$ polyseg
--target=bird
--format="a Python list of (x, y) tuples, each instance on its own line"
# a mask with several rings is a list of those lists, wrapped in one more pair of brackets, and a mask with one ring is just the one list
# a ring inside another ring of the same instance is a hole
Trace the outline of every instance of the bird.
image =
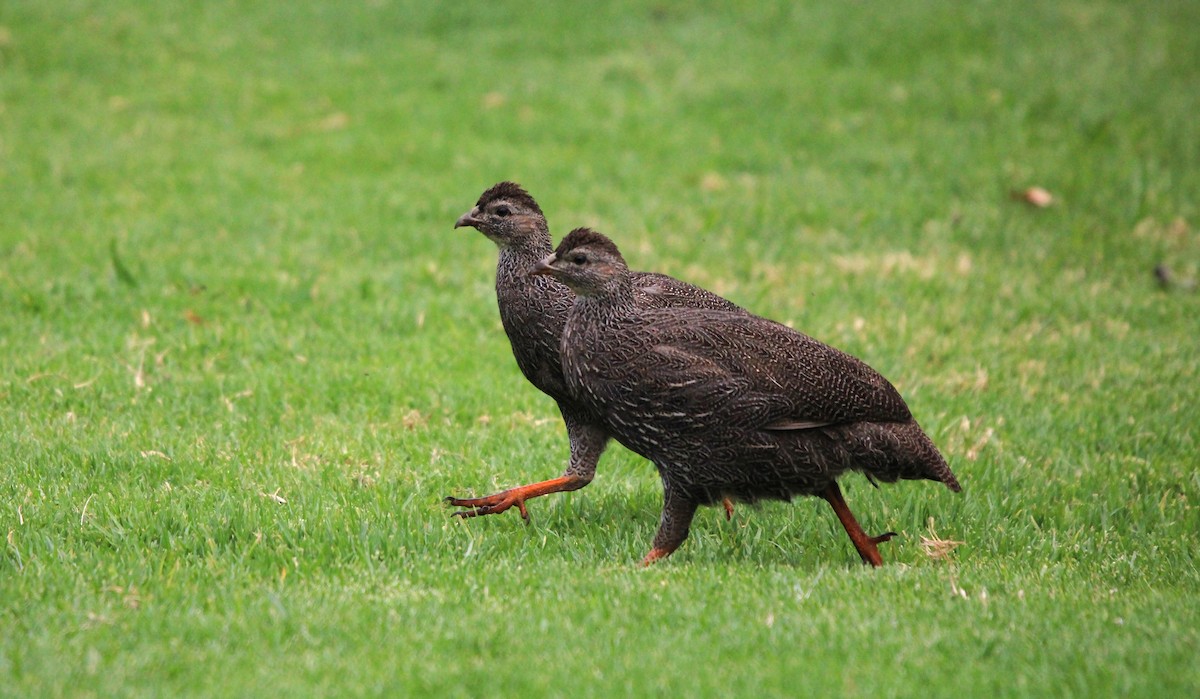
[(916, 421), (894, 385), (861, 360), (781, 324), (750, 313), (698, 308), (649, 306), (634, 293), (634, 280), (617, 246), (600, 232), (578, 227), (532, 270), (566, 284), (577, 294), (561, 338), (562, 369), (571, 393), (603, 420), (616, 440), (656, 464), (665, 498), (659, 526), (643, 565), (669, 556), (686, 540), (697, 507), (723, 501), (791, 500), (795, 496), (819, 496), (830, 504), (865, 564), (883, 565), (877, 545), (895, 536), (894, 531), (871, 537), (862, 530), (845, 500), (837, 481), (845, 472), (860, 471), (873, 483), (922, 478), (940, 482), (956, 493), (962, 489), (944, 458)]
[[(499, 247), (495, 286), (500, 317), (519, 369), (528, 381), (555, 400), (566, 427), (570, 450), (568, 465), (561, 476), (479, 497), (445, 497), (445, 502), (460, 509), (453, 514), (464, 518), (501, 513), (515, 506), (525, 521), (530, 521), (525, 501), (551, 493), (573, 491), (586, 486), (593, 480), (597, 464), (611, 436), (596, 412), (574, 399), (563, 376), (560, 354), (561, 334), (575, 296), (567, 286), (550, 277), (529, 275), (532, 266), (554, 250), (548, 224), (539, 204), (520, 184), (504, 180), (485, 190), (472, 208), (457, 219), (453, 228), (473, 227)], [(741, 312), (740, 306), (706, 290), (659, 273), (631, 272), (630, 280), (634, 295), (647, 307), (696, 307)], [(726, 517), (732, 517), (732, 503), (726, 503)]]

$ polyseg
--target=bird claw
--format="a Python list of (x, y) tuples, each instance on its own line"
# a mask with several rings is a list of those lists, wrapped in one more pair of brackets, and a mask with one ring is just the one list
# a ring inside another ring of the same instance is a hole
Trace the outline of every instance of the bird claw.
[(466, 508), (455, 512), (452, 515), (463, 519), (480, 516), (499, 514), (515, 506), (526, 524), (530, 524), (530, 517), (525, 504), (524, 498), (510, 490), (479, 498), (456, 498), (451, 496), (444, 498), (444, 502), (452, 506)]
[(643, 568), (648, 567), (657, 561), (670, 555), (673, 551), (673, 549), (668, 550), (664, 548), (655, 547), (643, 557), (639, 566)]
[(895, 537), (899, 535), (895, 532), (886, 532), (886, 533), (873, 537), (869, 539), (872, 543), (877, 544), (887, 542), (891, 540), (894, 536)]

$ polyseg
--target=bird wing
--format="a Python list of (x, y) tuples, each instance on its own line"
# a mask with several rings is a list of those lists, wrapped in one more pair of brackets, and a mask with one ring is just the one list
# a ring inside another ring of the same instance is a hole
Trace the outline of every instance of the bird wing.
[(912, 416), (896, 389), (883, 377), (860, 360), (783, 325), (750, 314), (704, 309), (647, 311), (643, 337), (651, 350), (631, 359), (645, 364), (647, 371), (639, 373), (653, 385), (647, 387), (684, 410), (714, 410), (736, 416), (740, 423), (748, 417), (762, 430), (796, 430), (854, 421), (907, 421)]
[(724, 298), (707, 290), (663, 274), (650, 272), (634, 272), (632, 276), (634, 292), (639, 302), (653, 308), (678, 307), (705, 308), (729, 311), (741, 311), (740, 307)]

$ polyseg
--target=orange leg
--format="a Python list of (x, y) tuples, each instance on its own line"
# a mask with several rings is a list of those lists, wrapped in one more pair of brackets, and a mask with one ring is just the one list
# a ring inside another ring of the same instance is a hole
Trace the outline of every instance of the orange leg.
[(675, 550), (673, 549), (660, 548), (656, 547), (651, 549), (641, 561), (641, 566), (646, 567), (660, 559), (668, 556)]
[(730, 498), (724, 498), (722, 502), (726, 515), (727, 521), (731, 521), (734, 513), (734, 504)]
[(591, 479), (575, 476), (563, 476), (541, 482), (520, 486), (479, 498), (464, 498), (446, 497), (444, 501), (453, 506), (467, 508), (452, 514), (463, 518), (502, 513), (516, 505), (523, 519), (528, 523), (529, 517), (525, 504), (526, 500), (557, 492), (573, 491), (586, 486)]
[(833, 508), (841, 523), (850, 537), (864, 563), (877, 567), (882, 566), (882, 559), (876, 544), (888, 541), (895, 536), (896, 532), (888, 532), (882, 535), (871, 537), (866, 534), (856, 520), (845, 501), (839, 487), (836, 482), (832, 482), (821, 495)]

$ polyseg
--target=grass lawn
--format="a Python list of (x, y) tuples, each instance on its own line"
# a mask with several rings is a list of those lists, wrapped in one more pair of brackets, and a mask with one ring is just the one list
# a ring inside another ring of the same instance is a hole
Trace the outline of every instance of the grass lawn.
[[(1195, 696), (1200, 693), (1200, 428), (1200, 31), (1198, 2), (754, 3), (467, 3), (4, 0), (0, 5), (0, 536), (0, 696)], [(637, 566), (656, 528), (662, 488), (647, 461), (613, 446), (588, 489), (532, 501), (529, 527), (514, 513), (460, 522), (440, 500), (558, 476), (566, 461), (566, 436), (553, 403), (521, 378), (499, 323), (492, 286), (496, 248), (475, 231), (450, 228), (488, 185), (517, 179), (539, 199), (557, 237), (580, 224), (611, 234), (635, 267), (673, 273), (862, 357), (894, 381), (960, 478), (963, 494), (914, 481), (875, 489), (858, 475), (845, 478), (846, 497), (868, 531), (898, 530), (879, 571), (863, 567), (829, 508), (818, 499), (700, 512), (689, 540), (673, 557), (644, 571)], [(1033, 186), (1054, 198), (1044, 209), (1012, 197)], [(964, 542), (946, 556), (932, 555), (923, 539)]]

